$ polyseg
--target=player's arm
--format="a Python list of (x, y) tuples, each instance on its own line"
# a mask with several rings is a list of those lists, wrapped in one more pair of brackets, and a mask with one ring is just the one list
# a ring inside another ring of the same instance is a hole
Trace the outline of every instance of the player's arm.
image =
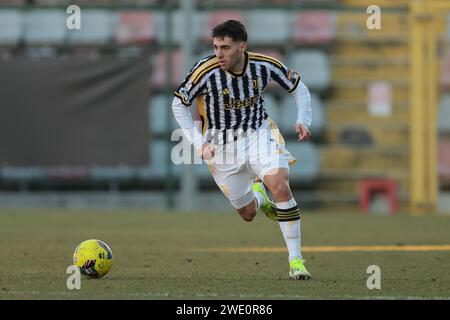
[(191, 69), (188, 73), (184, 80), (175, 91), (174, 95), (179, 98), (183, 105), (190, 106), (197, 96), (201, 95), (205, 88), (205, 82), (206, 78), (205, 75), (208, 70), (208, 67), (215, 63), (212, 61), (213, 55), (211, 55), (197, 62)]
[(190, 142), (194, 147), (199, 157), (206, 160), (212, 159), (214, 157), (215, 153), (214, 145), (213, 145), (206, 141), (200, 131), (195, 125), (190, 112), (189, 107), (185, 106), (181, 100), (177, 97), (175, 97), (172, 103), (172, 110), (175, 118), (178, 123), (182, 129), (184, 134)]
[(296, 103), (298, 110), (297, 118), (295, 126), (295, 129), (298, 134), (298, 141), (308, 140), (311, 135), (309, 128), (312, 118), (312, 111), (310, 101), (310, 94), (309, 90), (305, 84), (300, 80), (299, 81), (297, 87), (292, 91), (289, 92), (294, 95)]
[(174, 92), (175, 97), (172, 104), (172, 109), (175, 117), (187, 138), (194, 147), (199, 157), (203, 159), (208, 160), (214, 157), (214, 146), (205, 140), (199, 130), (194, 124), (189, 108), (195, 98), (203, 92), (204, 88), (204, 81), (205, 68), (210, 64), (204, 65), (214, 57), (211, 55), (197, 62), (189, 72), (182, 84)]
[(287, 91), (293, 95), (298, 109), (298, 114), (295, 126), (295, 129), (298, 134), (298, 141), (308, 140), (311, 135), (308, 127), (311, 125), (311, 116), (312, 112), (310, 104), (310, 93), (306, 85), (302, 82), (298, 73), (288, 68), (278, 60), (274, 59), (274, 61), (269, 65), (271, 78)]

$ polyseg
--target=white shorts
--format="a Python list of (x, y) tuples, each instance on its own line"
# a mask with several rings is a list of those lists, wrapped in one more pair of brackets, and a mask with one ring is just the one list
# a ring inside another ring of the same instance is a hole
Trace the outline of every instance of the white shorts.
[(216, 145), (215, 157), (207, 162), (210, 171), (216, 183), (225, 195), (230, 201), (234, 208), (239, 209), (245, 207), (253, 201), (254, 197), (252, 186), (257, 176), (262, 181), (271, 169), (282, 168), (289, 169), (289, 165), (296, 162), (295, 158), (285, 149), (285, 142), (276, 125), (271, 119), (267, 119), (261, 127), (236, 141), (225, 145)]

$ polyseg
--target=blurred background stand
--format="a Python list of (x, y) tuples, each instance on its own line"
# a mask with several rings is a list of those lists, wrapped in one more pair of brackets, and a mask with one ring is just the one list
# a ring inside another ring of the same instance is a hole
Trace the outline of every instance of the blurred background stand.
[[(266, 112), (278, 125), (290, 150), (299, 161), (291, 169), (291, 183), (294, 195), (304, 207), (326, 210), (360, 210), (360, 182), (373, 179), (392, 180), (397, 184), (398, 212), (449, 212), (450, 186), (448, 156), (450, 98), (450, 10), (448, 1), (378, 0), (381, 10), (381, 30), (367, 29), (367, 7), (374, 4), (369, 0), (237, 0), (193, 1), (125, 0), (78, 0), (83, 19), (81, 30), (67, 30), (66, 25), (68, 0), (3, 0), (0, 4), (0, 129), (0, 206), (20, 206), (25, 203), (48, 204), (52, 206), (102, 204), (191, 211), (207, 208), (211, 210), (232, 210), (210, 176), (206, 165), (175, 165), (169, 156), (175, 143), (170, 141), (172, 130), (178, 127), (170, 108), (173, 92), (194, 62), (213, 52), (210, 32), (214, 26), (230, 18), (242, 20), (249, 31), (249, 50), (271, 55), (299, 72), (310, 90), (313, 111), (312, 138), (308, 144), (297, 143), (292, 121), (296, 115), (295, 100), (272, 81), (264, 96)], [(192, 115), (197, 121), (197, 109), (193, 103)]]

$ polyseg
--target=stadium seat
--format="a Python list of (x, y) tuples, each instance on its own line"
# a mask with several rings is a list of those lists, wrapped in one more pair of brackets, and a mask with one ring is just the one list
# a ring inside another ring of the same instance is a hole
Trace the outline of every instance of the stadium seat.
[(95, 167), (90, 168), (90, 177), (93, 181), (100, 182), (117, 182), (129, 180), (133, 179), (135, 175), (135, 169), (125, 166), (109, 167), (97, 167), (93, 166)]
[(450, 94), (444, 94), (441, 98), (439, 105), (438, 116), (438, 129), (439, 133), (448, 134), (450, 133), (450, 120), (449, 122), (450, 116)]
[(326, 125), (326, 112), (324, 106), (321, 99), (320, 98), (317, 94), (312, 93), (311, 95), (312, 117), (313, 121), (310, 127), (312, 133), (318, 135), (323, 133), (325, 129)]
[(280, 110), (281, 112), (281, 108), (278, 102), (275, 98), (275, 96), (269, 93), (264, 95), (264, 103), (265, 109), (267, 112), (269, 116), (275, 123), (279, 124), (281, 115)]
[(43, 180), (46, 176), (44, 171), (42, 168), (32, 167), (2, 167), (0, 170), (0, 175), (2, 180), (6, 182), (32, 182), (38, 180)]
[(0, 9), (0, 47), (16, 47), (20, 42), (24, 29), (24, 18), (22, 13), (20, 10), (12, 9)]
[(289, 39), (291, 27), (292, 16), (290, 13), (283, 10), (260, 10), (256, 9), (249, 12), (247, 19), (248, 23), (247, 25), (249, 37), (248, 41), (251, 46), (263, 46), (267, 45), (274, 46), (285, 46)]
[[(172, 40), (175, 45), (180, 45), (185, 38), (185, 23), (186, 15), (180, 10), (176, 10), (172, 16)], [(190, 31), (192, 39), (191, 43), (196, 43), (202, 36), (204, 29), (204, 25), (205, 14), (202, 12), (194, 12), (192, 18)], [(159, 30), (156, 34), (157, 42), (163, 46), (166, 42), (166, 17), (165, 13), (161, 12), (157, 12), (155, 15), (156, 30)]]
[(9, 6), (21, 6), (25, 4), (25, 0), (2, 0), (1, 3), (2, 5)]
[(212, 47), (208, 49), (203, 51), (198, 54), (196, 54), (191, 64), (191, 68), (194, 64), (194, 62), (196, 62), (204, 58), (205, 58), (210, 55), (214, 54), (214, 51)]
[(448, 41), (450, 38), (450, 12), (449, 12), (446, 17), (446, 22), (445, 39)]
[(305, 4), (318, 4), (316, 3), (323, 4), (335, 4), (340, 3), (338, 2), (342, 0), (294, 0), (294, 2)]
[(179, 177), (181, 169), (180, 165), (174, 165), (170, 162), (167, 161), (167, 156), (168, 148), (172, 149), (173, 145), (169, 144), (170, 143), (166, 140), (153, 139), (150, 143), (149, 147), (150, 157), (149, 155), (150, 162), (148, 167), (140, 169), (138, 172), (139, 179), (144, 180), (151, 180), (164, 181), (167, 174), (167, 165), (172, 164), (173, 168), (173, 172), (175, 177)]
[(360, 184), (360, 210), (364, 213), (368, 213), (370, 205), (372, 198), (375, 194), (383, 193), (387, 196), (389, 204), (389, 213), (394, 214), (398, 209), (399, 204), (398, 195), (398, 187), (396, 181), (392, 179), (363, 179)]
[(153, 43), (156, 39), (156, 31), (154, 17), (151, 12), (143, 11), (123, 11), (119, 13), (118, 23), (116, 32), (115, 37), (116, 42), (121, 45), (138, 44), (144, 44)]
[(290, 174), (291, 180), (295, 181), (298, 184), (312, 184), (318, 179), (320, 171), (321, 163), (320, 156), (320, 152), (314, 144), (310, 142), (300, 142), (302, 143), (296, 142), (287, 142), (286, 147), (289, 152), (296, 158), (297, 162), (295, 166), (291, 166), (290, 170)]
[(71, 30), (69, 33), (69, 40), (71, 45), (84, 47), (85, 46), (91, 46), (96, 47), (106, 45), (111, 42), (114, 30), (117, 23), (117, 15), (113, 12), (109, 10), (97, 9), (85, 9), (82, 13), (82, 26), (80, 30)]
[(328, 44), (335, 38), (336, 17), (330, 11), (303, 11), (295, 14), (294, 26), (292, 32), (292, 40), (295, 45), (321, 45)]
[(67, 181), (72, 180), (84, 180), (88, 178), (89, 174), (88, 169), (82, 167), (76, 168), (78, 167), (68, 167), (63, 166), (59, 167), (50, 167), (45, 169), (46, 180), (63, 180)]
[[(448, 47), (447, 47), (442, 57), (441, 66), (442, 64), (441, 73), (441, 80), (440, 78), (441, 85), (443, 90), (448, 91), (450, 90), (450, 48)], [(449, 23), (449, 27), (450, 29), (450, 25)], [(449, 36), (450, 38), (450, 33)]]
[(264, 48), (256, 50), (256, 54), (257, 53), (269, 56), (279, 60), (279, 61), (284, 62), (284, 57), (280, 50), (274, 49), (267, 49)]
[[(76, 3), (78, 5), (81, 7), (98, 6), (110, 6), (112, 5), (112, 1), (110, 0), (77, 0)], [(72, 2), (73, 4), (73, 1)]]
[(226, 21), (230, 19), (241, 21), (244, 25), (246, 24), (245, 17), (241, 12), (237, 11), (227, 10), (221, 11), (212, 11), (207, 13), (205, 18), (206, 24), (205, 22), (202, 35), (202, 39), (206, 44), (211, 44), (212, 42), (211, 32), (215, 26)]
[(120, 0), (118, 1), (122, 4), (125, 4), (137, 6), (141, 6), (154, 5), (158, 4), (160, 5), (164, 3), (166, 1), (162, 0)]
[(25, 41), (28, 46), (60, 46), (64, 45), (67, 33), (66, 22), (66, 14), (64, 10), (58, 9), (37, 9), (29, 12), (26, 16)]
[(357, 147), (371, 146), (374, 145), (374, 139), (371, 134), (366, 128), (360, 127), (350, 127), (345, 128), (339, 133), (339, 137), (338, 139), (339, 143), (350, 146)]
[[(153, 69), (151, 77), (151, 83), (152, 87), (158, 90), (163, 89), (166, 85), (167, 74), (166, 69), (166, 57), (165, 52), (159, 52), (152, 57), (153, 65)], [(182, 54), (180, 50), (175, 50), (172, 55), (172, 64), (171, 62), (172, 70), (172, 81), (171, 85), (178, 86), (182, 81), (184, 76), (183, 72), (182, 61)]]
[(249, 1), (247, 0), (196, 0), (197, 5), (204, 6), (214, 7), (224, 5), (233, 6), (237, 5), (237, 6), (241, 5), (245, 5), (249, 4)]
[(441, 141), (438, 145), (438, 170), (439, 178), (442, 182), (443, 180), (447, 181), (450, 181), (450, 140), (446, 140), (448, 141)]
[(289, 6), (290, 2), (290, 0), (251, 0), (246, 3), (248, 3), (254, 6), (275, 5), (278, 6)]
[(323, 92), (330, 86), (330, 69), (328, 57), (325, 53), (319, 50), (303, 50), (293, 53), (290, 59), (292, 69), (300, 73), (302, 80), (311, 91)]
[[(297, 118), (298, 108), (297, 110), (295, 99), (293, 96), (287, 95), (283, 99), (281, 105), (279, 126), (281, 131), (286, 134), (294, 134), (294, 129), (295, 121)], [(322, 134), (325, 128), (325, 112), (323, 104), (320, 98), (317, 94), (311, 93), (312, 124), (310, 125), (310, 129), (313, 136), (316, 135)]]
[(191, 166), (194, 170), (196, 175), (196, 179), (202, 183), (206, 185), (211, 186), (215, 184), (214, 178), (213, 178), (206, 162), (205, 163), (197, 164), (192, 164)]
[[(69, 0), (35, 0), (35, 2), (37, 5), (44, 6), (57, 6), (68, 5), (72, 4), (73, 1)], [(77, 2), (79, 2), (78, 0)]]
[(149, 110), (150, 122), (149, 121), (151, 132), (152, 134), (161, 135), (165, 135), (167, 128), (166, 124), (168, 113), (171, 119), (172, 127), (170, 130), (178, 126), (174, 117), (172, 113), (172, 109), (171, 107), (173, 96), (168, 97), (163, 94), (155, 96), (150, 100)]

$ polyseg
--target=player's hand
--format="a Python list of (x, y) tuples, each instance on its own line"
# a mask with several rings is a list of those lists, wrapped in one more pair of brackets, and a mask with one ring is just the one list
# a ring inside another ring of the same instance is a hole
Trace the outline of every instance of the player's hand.
[(209, 160), (215, 157), (215, 146), (212, 144), (208, 142), (205, 142), (201, 147), (197, 149), (197, 154), (201, 159), (205, 160)]
[(295, 130), (298, 134), (298, 141), (308, 141), (311, 136), (311, 134), (309, 130), (305, 125), (298, 123), (296, 123), (295, 128)]

